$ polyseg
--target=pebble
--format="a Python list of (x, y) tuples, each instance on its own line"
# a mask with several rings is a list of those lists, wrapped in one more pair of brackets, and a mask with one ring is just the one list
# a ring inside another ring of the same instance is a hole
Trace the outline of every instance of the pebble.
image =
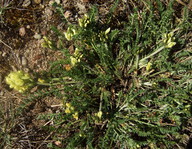
[(72, 12), (68, 10), (64, 13), (65, 20), (66, 19), (67, 19), (72, 16)]
[(2, 57), (4, 57), (8, 54), (5, 52), (0, 53), (2, 54)]
[(30, 29), (30, 25), (27, 25), (26, 28), (29, 29)]
[(27, 66), (27, 60), (23, 55), (21, 58), (21, 63), (23, 66)]
[(45, 5), (41, 5), (40, 3), (40, 6), (43, 10), (45, 7)]
[[(4, 94), (4, 92), (2, 91), (0, 91), (0, 96), (3, 96)], [(1, 85), (1, 81), (0, 83)]]
[(24, 0), (23, 4), (22, 5), (23, 7), (27, 7), (31, 4), (31, 0)]
[(61, 146), (63, 144), (59, 141), (56, 141), (54, 142), (56, 146)]
[(47, 8), (46, 10), (45, 8), (45, 14), (48, 16), (52, 16), (53, 15), (53, 11), (51, 9)]
[(54, 1), (52, 0), (49, 1), (49, 6), (52, 6), (54, 3)]
[(56, 3), (59, 4), (62, 2), (59, 0), (55, 0)]
[(57, 27), (58, 30), (63, 30), (65, 25), (64, 23), (60, 23)]
[(36, 34), (35, 33), (34, 38), (39, 40), (40, 38), (41, 40), (41, 35), (40, 34)]
[(47, 31), (44, 27), (42, 30), (41, 28), (41, 33), (43, 36), (47, 35)]
[(36, 4), (40, 4), (41, 2), (41, 0), (34, 0), (35, 5)]
[(19, 30), (19, 35), (23, 37), (24, 35), (25, 37), (26, 31), (24, 27), (23, 27), (22, 26)]
[(86, 9), (85, 5), (80, 4), (82, 3), (77, 3), (77, 7), (79, 8), (80, 12), (78, 13), (82, 14), (86, 13)]
[(7, 53), (3, 51), (4, 52), (0, 51), (0, 56), (4, 57), (8, 54)]
[(29, 68), (25, 68), (27, 67), (23, 68), (24, 72), (29, 73), (30, 72)]

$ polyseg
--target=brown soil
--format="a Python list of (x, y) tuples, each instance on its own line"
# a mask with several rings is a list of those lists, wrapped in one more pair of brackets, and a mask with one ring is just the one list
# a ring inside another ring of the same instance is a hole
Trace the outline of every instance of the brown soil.
[[(5, 83), (4, 78), (10, 71), (19, 70), (23, 70), (31, 74), (34, 73), (40, 73), (49, 69), (51, 62), (61, 58), (64, 58), (61, 52), (51, 50), (47, 48), (43, 48), (41, 45), (43, 41), (43, 36), (54, 37), (54, 33), (50, 29), (51, 25), (62, 31), (66, 30), (66, 25), (63, 20), (63, 18), (59, 16), (55, 9), (51, 5), (49, 0), (5, 0), (0, 2), (0, 7), (5, 9), (2, 15), (0, 13), (0, 109), (4, 115), (0, 119), (0, 124), (5, 123), (4, 128), (0, 128), (6, 135), (11, 134), (13, 140), (10, 144), (6, 143), (4, 148), (26, 149), (25, 148), (43, 149), (47, 148), (47, 143), (53, 142), (59, 146), (59, 142), (51, 137), (52, 133), (47, 132), (40, 127), (50, 125), (54, 122), (50, 119), (49, 121), (40, 120), (36, 119), (39, 114), (55, 113), (62, 109), (60, 100), (53, 97), (44, 97), (36, 99), (28, 104), (26, 109), (19, 116), (15, 113), (18, 107), (23, 104), (23, 100), (27, 98), (27, 95), (23, 95), (13, 90), (10, 90)], [(76, 23), (78, 17), (86, 13), (95, 3), (99, 9), (99, 13), (101, 18), (108, 12), (110, 7), (114, 4), (114, 0), (61, 0), (59, 1), (64, 10), (64, 17), (71, 23)], [(135, 6), (130, 3), (128, 6), (126, 0), (122, 0), (119, 4), (117, 14), (124, 15), (131, 12), (131, 8)], [(33, 88), (31, 92), (33, 92), (38, 89)], [(31, 2), (28, 6), (27, 2)], [(177, 3), (181, 5), (183, 4)]]
[[(50, 125), (54, 122), (52, 120), (46, 121), (37, 119), (38, 115), (43, 114), (50, 114), (58, 112), (62, 108), (60, 99), (57, 99), (53, 97), (39, 98), (28, 103), (22, 103), (27, 97), (27, 95), (23, 95), (14, 90), (10, 90), (6, 84), (4, 78), (10, 71), (23, 70), (31, 74), (34, 73), (40, 73), (49, 69), (51, 62), (64, 57), (60, 51), (54, 51), (47, 48), (43, 48), (41, 45), (43, 41), (43, 36), (50, 37), (54, 37), (54, 33), (49, 29), (53, 26), (62, 31), (66, 30), (66, 25), (61, 17), (51, 5), (54, 0), (50, 1), (46, 0), (19, 0), (21, 1), (14, 0), (10, 1), (6, 0), (0, 2), (1, 8), (6, 8), (1, 16), (0, 33), (0, 102), (1, 106), (0, 107), (4, 117), (0, 118), (1, 122), (5, 124), (5, 127), (3, 131), (6, 135), (11, 135), (12, 139), (11, 145), (4, 141), (4, 148), (23, 148), (21, 149), (30, 148), (38, 149), (43, 148), (47, 148), (47, 144), (54, 141), (59, 147), (59, 142), (51, 138), (52, 132), (51, 134), (42, 129), (42, 126)], [(107, 12), (110, 5), (113, 4), (112, 1), (104, 2), (106, 1), (82, 0), (73, 1), (69, 0), (59, 1), (64, 10), (64, 17), (71, 23), (76, 23), (78, 17), (86, 13), (93, 4), (97, 4), (100, 5), (100, 10), (103, 14)], [(16, 113), (22, 104), (26, 106), (19, 115)], [(33, 92), (37, 90), (36, 86), (31, 92)]]

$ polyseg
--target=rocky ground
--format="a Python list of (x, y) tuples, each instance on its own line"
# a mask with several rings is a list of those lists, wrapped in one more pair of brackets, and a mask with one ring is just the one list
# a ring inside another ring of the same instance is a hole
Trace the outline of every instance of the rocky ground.
[[(42, 99), (30, 105), (23, 116), (18, 119), (14, 119), (16, 107), (22, 103), (22, 99), (27, 97), (17, 92), (9, 89), (5, 83), (4, 78), (10, 71), (17, 70), (23, 70), (30, 73), (33, 72), (42, 72), (48, 70), (51, 62), (56, 60), (62, 58), (62, 54), (58, 51), (54, 51), (47, 48), (43, 48), (41, 45), (43, 41), (43, 37), (55, 37), (54, 33), (50, 28), (53, 26), (64, 32), (66, 29), (66, 24), (65, 19), (71, 23), (76, 23), (78, 18), (87, 12), (93, 5), (97, 5), (99, 9), (99, 13), (101, 18), (108, 12), (110, 7), (114, 4), (115, 0), (1, 0), (0, 3), (0, 107), (4, 117), (0, 117), (0, 122), (6, 124), (6, 129), (0, 128), (5, 133), (9, 134), (11, 133), (13, 137), (14, 148), (24, 148), (28, 147), (37, 149), (44, 148), (48, 142), (54, 142), (59, 148), (59, 142), (56, 140), (49, 140), (51, 135), (41, 129), (41, 126), (45, 126), (51, 123), (51, 120), (48, 122), (36, 119), (38, 114), (54, 113), (60, 110), (60, 100), (52, 97)], [(126, 14), (131, 12), (131, 10), (134, 6), (131, 0), (128, 4), (128, 0), (121, 0), (119, 4), (117, 14), (120, 16), (126, 16)], [(57, 10), (52, 6), (53, 1), (62, 6), (63, 10), (63, 17), (59, 15)], [(192, 1), (181, 1), (179, 0), (177, 5), (182, 6), (187, 5), (191, 8)], [(10, 146), (6, 144), (6, 148), (10, 148)], [(35, 88), (30, 92), (33, 92), (37, 89)], [(56, 37), (54, 42), (57, 42)]]
[[(18, 70), (23, 70), (29, 73), (39, 73), (48, 70), (51, 62), (63, 57), (59, 51), (53, 51), (47, 48), (43, 48), (41, 45), (44, 40), (43, 37), (54, 37), (54, 33), (50, 28), (53, 26), (64, 32), (66, 28), (65, 18), (70, 23), (77, 23), (77, 18), (84, 14), (94, 5), (100, 6), (99, 7), (100, 14), (104, 16), (108, 12), (110, 7), (114, 4), (113, 0), (106, 1), (104, 0), (1, 0), (0, 3), (0, 104), (1, 104), (0, 108), (3, 117), (0, 118), (1, 122), (7, 128), (0, 130), (6, 135), (11, 134), (13, 140), (10, 145), (6, 143), (5, 148), (24, 148), (28, 147), (37, 149), (42, 148), (46, 148), (47, 142), (55, 142), (59, 147), (59, 142), (56, 140), (49, 140), (51, 135), (41, 129), (41, 126), (45, 126), (50, 124), (51, 120), (48, 122), (36, 119), (38, 114), (56, 113), (60, 108), (60, 100), (52, 97), (44, 98), (30, 105), (23, 115), (16, 119), (16, 110), (19, 105), (23, 104), (23, 100), (26, 96), (8, 88), (4, 80), (5, 76), (11, 71)], [(63, 7), (63, 18), (52, 5), (55, 2)], [(35, 87), (31, 92), (37, 91)], [(125, 4), (122, 1), (121, 5)]]

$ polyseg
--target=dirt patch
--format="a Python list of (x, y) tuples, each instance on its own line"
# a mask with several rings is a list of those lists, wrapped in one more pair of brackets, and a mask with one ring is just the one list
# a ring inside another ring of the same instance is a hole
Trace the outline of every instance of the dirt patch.
[[(29, 103), (27, 110), (22, 113), (23, 115), (18, 117), (18, 119), (14, 119), (16, 110), (27, 96), (10, 89), (5, 83), (4, 78), (10, 71), (19, 70), (23, 70), (31, 74), (38, 73), (49, 70), (51, 61), (52, 62), (65, 57), (60, 51), (54, 51), (47, 48), (43, 48), (42, 44), (44, 41), (43, 37), (55, 37), (54, 31), (50, 30), (52, 26), (64, 32), (66, 29), (66, 20), (70, 23), (77, 23), (77, 19), (84, 14), (88, 12), (90, 8), (95, 4), (98, 8), (100, 18), (105, 19), (105, 16), (114, 5), (114, 0), (60, 0), (50, 0), (8, 0), (1, 3), (0, 4), (2, 8), (5, 8), (2, 17), (1, 15), (0, 34), (0, 99), (1, 109), (4, 116), (1, 120), (2, 122), (6, 122), (6, 132), (12, 135), (13, 144), (10, 146), (5, 143), (5, 147), (9, 148), (30, 148), (41, 149), (47, 148), (47, 143), (58, 141), (51, 138), (52, 133), (47, 132), (41, 127), (48, 125), (52, 125), (53, 121), (38, 120), (37, 117), (41, 114), (51, 114), (60, 111), (62, 107), (60, 99), (49, 97), (44, 98), (44, 97)], [(135, 3), (129, 3), (129, 5), (126, 0), (120, 2), (114, 14), (122, 18), (128, 16), (133, 10)], [(53, 2), (57, 2), (63, 8), (62, 10), (56, 9), (51, 5)], [(117, 20), (114, 20), (115, 23), (121, 23)], [(57, 38), (55, 38), (55, 42), (57, 43)], [(62, 16), (58, 14), (62, 12)]]
[[(5, 122), (6, 128), (5, 133), (11, 134), (12, 144), (3, 143), (5, 148), (47, 148), (47, 144), (58, 140), (52, 140), (50, 133), (42, 128), (47, 125), (52, 125), (53, 123), (51, 120), (47, 121), (37, 119), (38, 115), (55, 113), (62, 109), (61, 100), (53, 97), (39, 98), (27, 104), (27, 108), (22, 112), (20, 116), (16, 115), (17, 110), (23, 103), (27, 97), (27, 96), (10, 89), (6, 84), (4, 78), (10, 71), (22, 70), (31, 74), (36, 73), (40, 73), (49, 69), (50, 63), (58, 59), (64, 58), (63, 54), (58, 51), (54, 51), (47, 48), (43, 48), (42, 44), (44, 41), (43, 37), (54, 37), (54, 33), (50, 28), (53, 26), (62, 31), (66, 30), (65, 18), (70, 23), (77, 23), (77, 18), (88, 12), (93, 4), (100, 6), (101, 15), (107, 13), (109, 7), (112, 3), (112, 1), (104, 2), (106, 1), (80, 0), (74, 1), (68, 0), (60, 1), (50, 1), (46, 0), (42, 1), (32, 0), (23, 0), (19, 1), (14, 0), (1, 3), (2, 8), (6, 8), (1, 19), (0, 30), (0, 96), (1, 109), (4, 116), (0, 121)], [(52, 2), (57, 2), (63, 9), (63, 16), (58, 14), (62, 10), (58, 10), (51, 6)], [(57, 42), (56, 37), (54, 42)], [(36, 88), (32, 89), (36, 91)]]

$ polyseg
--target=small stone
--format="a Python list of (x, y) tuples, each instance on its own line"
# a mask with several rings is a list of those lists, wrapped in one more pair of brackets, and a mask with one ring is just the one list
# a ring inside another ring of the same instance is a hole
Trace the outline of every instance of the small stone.
[(29, 29), (30, 29), (30, 25), (27, 25), (26, 28)]
[(54, 1), (52, 0), (49, 1), (49, 6), (52, 6), (54, 3)]
[(56, 3), (59, 4), (62, 2), (59, 0), (55, 0)]
[(45, 7), (45, 5), (41, 5), (40, 3), (40, 6), (43, 10)]
[(2, 91), (0, 91), (0, 96), (3, 96), (4, 94), (4, 92)]
[(24, 0), (23, 4), (21, 5), (24, 7), (28, 7), (31, 3), (31, 1), (29, 0)]
[(57, 27), (58, 30), (63, 30), (64, 28), (64, 23), (60, 23)]
[(40, 34), (36, 34), (35, 33), (34, 38), (39, 40), (40, 38), (41, 40), (41, 35)]
[(21, 58), (21, 63), (23, 66), (27, 66), (27, 60), (23, 55)]
[(64, 13), (65, 20), (66, 19), (67, 19), (72, 16), (72, 12), (68, 10)]
[(48, 8), (45, 10), (45, 14), (48, 16), (52, 16), (53, 15), (53, 11), (50, 9)]
[(25, 67), (23, 69), (24, 72), (29, 73), (30, 71), (30, 69)]
[(4, 52), (0, 53), (1, 55), (2, 53), (2, 57), (4, 57), (8, 54), (5, 52)]
[(40, 4), (41, 2), (41, 0), (34, 0), (35, 5), (36, 4)]
[(23, 27), (22, 26), (19, 30), (19, 35), (23, 37), (24, 35), (25, 37), (26, 31), (24, 27)]
[(47, 30), (43, 28), (42, 30), (41, 28), (41, 33), (43, 36), (47, 35)]
[(82, 14), (86, 13), (86, 9), (85, 5), (80, 4), (82, 3), (77, 3), (77, 7), (79, 8), (80, 12), (78, 13)]
[(56, 141), (54, 142), (56, 146), (61, 146), (63, 144), (59, 141)]

